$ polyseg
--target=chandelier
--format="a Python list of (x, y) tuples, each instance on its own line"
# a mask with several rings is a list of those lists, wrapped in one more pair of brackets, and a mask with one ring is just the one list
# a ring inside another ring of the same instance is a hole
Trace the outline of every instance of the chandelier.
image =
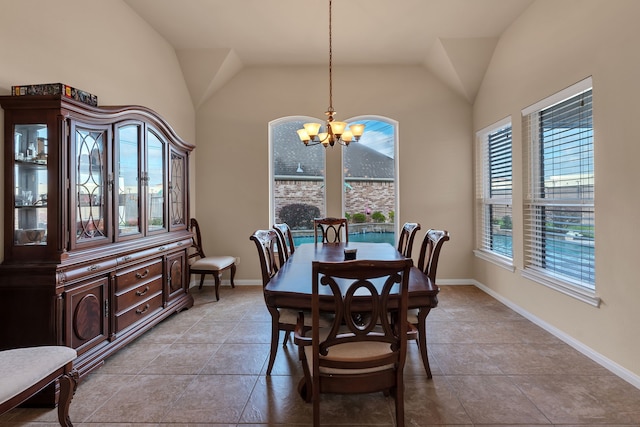
[(334, 116), (336, 113), (332, 105), (332, 0), (329, 0), (329, 106), (325, 114), (327, 117), (326, 128), (326, 132), (320, 132), (321, 123), (304, 123), (304, 128), (297, 131), (300, 140), (307, 146), (322, 144), (324, 147), (333, 146), (336, 142), (347, 147), (352, 140), (358, 141), (364, 132), (365, 124), (351, 124), (349, 127), (346, 122), (334, 121)]

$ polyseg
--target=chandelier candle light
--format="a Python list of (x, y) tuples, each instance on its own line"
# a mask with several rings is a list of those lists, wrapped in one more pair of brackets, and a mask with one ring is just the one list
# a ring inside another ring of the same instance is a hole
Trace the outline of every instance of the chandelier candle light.
[(304, 128), (297, 131), (300, 140), (307, 146), (316, 145), (321, 143), (324, 147), (333, 146), (336, 142), (347, 147), (352, 140), (358, 141), (364, 132), (365, 124), (352, 124), (348, 127), (347, 122), (334, 121), (335, 110), (332, 105), (332, 0), (329, 0), (329, 105), (328, 110), (324, 113), (327, 117), (326, 132), (319, 132), (322, 125), (321, 123), (304, 123)]

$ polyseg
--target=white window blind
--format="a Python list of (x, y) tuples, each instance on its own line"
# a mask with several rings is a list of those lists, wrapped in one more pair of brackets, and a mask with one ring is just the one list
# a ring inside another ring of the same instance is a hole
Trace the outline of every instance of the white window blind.
[(513, 258), (512, 239), (512, 131), (510, 119), (506, 119), (493, 125), (478, 133), (476, 179), (477, 187), (477, 246), (479, 251), (507, 258), (511, 264)]
[(523, 127), (525, 166), (529, 168), (525, 180), (524, 219), (525, 271), (554, 285), (591, 293), (595, 292), (594, 248), (595, 244), (594, 173), (594, 163), (591, 78), (589, 78), (523, 111)]

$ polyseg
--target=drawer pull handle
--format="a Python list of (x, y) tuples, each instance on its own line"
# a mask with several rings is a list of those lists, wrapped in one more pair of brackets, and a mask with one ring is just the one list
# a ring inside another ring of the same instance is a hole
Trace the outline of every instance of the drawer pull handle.
[(148, 305), (147, 303), (143, 309), (137, 309), (136, 312), (138, 314), (143, 314), (147, 311), (148, 311), (150, 307), (149, 303)]
[(179, 242), (178, 241), (177, 246), (181, 246), (185, 243), (182, 242)]
[(161, 246), (163, 247), (159, 247), (158, 250), (160, 251), (164, 251), (166, 249), (165, 246)]
[(150, 289), (149, 286), (146, 286), (144, 290), (140, 291), (136, 291), (136, 295), (138, 296), (142, 296), (146, 294)]
[(132, 257), (131, 255), (127, 255), (123, 258), (124, 260), (125, 261), (129, 261)]
[(96, 270), (99, 269), (100, 266), (96, 264), (92, 265), (87, 268), (87, 271), (91, 272)]
[(142, 273), (136, 272), (136, 274), (135, 274), (137, 279), (142, 279), (146, 277), (149, 273), (149, 269), (148, 268)]

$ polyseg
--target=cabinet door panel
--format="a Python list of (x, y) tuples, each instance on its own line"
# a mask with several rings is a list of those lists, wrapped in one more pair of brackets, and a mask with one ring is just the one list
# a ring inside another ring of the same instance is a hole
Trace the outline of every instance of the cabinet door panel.
[(186, 154), (178, 152), (172, 148), (170, 151), (170, 161), (169, 192), (170, 196), (169, 201), (170, 206), (169, 211), (170, 216), (169, 221), (170, 231), (187, 228), (187, 199), (188, 189), (186, 188), (188, 183), (186, 175), (187, 165), (187, 159)]
[(48, 140), (48, 129), (46, 124), (23, 124), (14, 126), (14, 171), (15, 186), (14, 199), (15, 219), (14, 242), (16, 246), (33, 245), (47, 245), (47, 222), (48, 176), (47, 162)]
[(116, 168), (115, 173), (116, 177), (114, 181), (115, 187), (114, 191), (116, 205), (117, 237), (122, 238), (129, 236), (138, 236), (142, 233), (141, 224), (141, 201), (140, 197), (141, 191), (141, 162), (140, 158), (142, 138), (142, 125), (138, 123), (126, 123), (116, 127), (115, 134), (115, 156)]
[(110, 231), (108, 210), (109, 206), (108, 181), (110, 168), (107, 153), (107, 146), (110, 134), (109, 128), (100, 128), (84, 126), (78, 123), (74, 123), (71, 137), (74, 160), (74, 169), (71, 174), (73, 181), (72, 186), (75, 197), (75, 246), (90, 244), (108, 243), (112, 240)]
[(157, 133), (150, 129), (147, 133), (146, 161), (147, 165), (146, 170), (146, 185), (148, 202), (147, 203), (147, 232), (154, 232), (166, 230), (166, 209), (165, 202), (166, 194), (165, 181), (166, 177), (165, 170), (166, 144), (164, 140), (159, 137)]
[(106, 303), (108, 292), (108, 277), (101, 277), (84, 283), (65, 292), (68, 317), (66, 324), (66, 344), (77, 350), (79, 354), (107, 339), (108, 335), (108, 308)]
[(167, 284), (166, 282), (167, 289), (166, 293), (168, 301), (185, 293), (186, 291), (186, 276), (185, 252), (180, 252), (178, 253), (172, 254), (167, 257), (166, 268), (167, 268), (166, 277)]

